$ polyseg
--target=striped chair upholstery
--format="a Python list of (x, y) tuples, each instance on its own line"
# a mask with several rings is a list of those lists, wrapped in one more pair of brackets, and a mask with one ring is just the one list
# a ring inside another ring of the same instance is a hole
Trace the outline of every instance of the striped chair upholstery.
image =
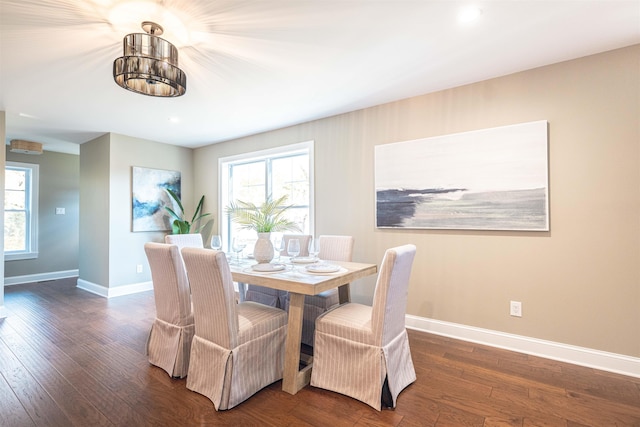
[[(314, 346), (314, 340), (315, 322), (318, 316), (323, 313), (339, 304), (338, 289), (333, 289), (311, 296), (305, 296), (303, 318), (302, 335), (301, 342), (310, 346)], [(327, 235), (323, 235), (318, 237), (319, 243), (319, 250), (318, 257), (323, 260), (334, 261), (352, 261), (354, 238), (351, 236)], [(289, 300), (287, 296), (285, 308), (288, 312)]]
[(191, 344), (194, 333), (194, 320), (191, 308), (191, 302), (189, 286), (183, 262), (177, 246), (159, 243), (150, 242), (145, 244), (144, 249), (149, 262), (153, 285), (156, 310), (156, 317), (152, 325), (147, 342), (147, 351), (149, 362), (165, 370), (170, 376), (182, 378), (186, 376), (188, 371)]
[(192, 233), (190, 234), (173, 234), (165, 235), (165, 243), (177, 245), (181, 250), (184, 247), (195, 247), (202, 248), (204, 247), (202, 235), (198, 233)]
[(181, 260), (182, 260), (181, 250), (185, 247), (190, 247), (203, 248), (204, 246), (202, 235), (198, 233), (193, 233), (189, 234), (173, 234), (165, 235), (165, 243), (169, 244), (173, 244), (178, 246)]
[(224, 252), (198, 248), (184, 248), (182, 252), (192, 289), (195, 330), (186, 385), (188, 389), (204, 395), (212, 401), (216, 410), (223, 410), (233, 408), (266, 386), (282, 378), (287, 318), (286, 311), (252, 302), (236, 303), (232, 277)]
[(385, 398), (385, 404), (392, 407), (396, 406), (397, 397), (404, 388), (416, 380), (415, 372), (411, 357), (408, 338), (405, 326), (405, 317), (409, 279), (416, 249), (414, 245), (405, 245), (387, 250), (382, 261), (374, 294), (372, 307), (355, 303), (345, 304), (323, 314), (317, 319), (311, 385), (344, 394), (359, 400), (380, 411), (383, 398), (383, 389), (386, 382), (389, 386), (384, 390), (391, 394)]
[[(245, 296), (245, 301), (252, 301), (278, 308), (285, 308), (286, 306), (288, 293), (285, 291), (273, 289), (256, 285), (249, 284)], [(308, 256), (308, 246), (312, 236), (310, 235), (288, 234), (283, 234), (284, 249), (281, 253), (281, 256), (289, 256), (287, 249), (288, 240), (296, 238), (300, 240), (300, 247), (301, 249), (300, 256)]]

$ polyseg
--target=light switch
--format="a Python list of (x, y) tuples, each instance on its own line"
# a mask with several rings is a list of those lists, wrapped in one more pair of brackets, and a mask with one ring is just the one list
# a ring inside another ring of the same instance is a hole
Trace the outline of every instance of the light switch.
[(64, 215), (65, 213), (65, 208), (61, 207), (57, 207), (55, 210), (56, 215)]

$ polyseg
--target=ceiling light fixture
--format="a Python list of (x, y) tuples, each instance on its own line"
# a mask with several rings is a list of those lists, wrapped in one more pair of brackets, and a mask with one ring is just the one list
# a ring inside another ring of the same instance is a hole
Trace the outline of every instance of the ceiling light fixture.
[(10, 140), (10, 151), (15, 153), (30, 154), (38, 154), (36, 155), (42, 154), (43, 151), (42, 144), (37, 142), (16, 139)]
[(164, 31), (160, 25), (150, 21), (144, 21), (141, 26), (146, 33), (135, 33), (126, 35), (123, 40), (124, 56), (117, 58), (113, 65), (113, 76), (116, 83), (123, 88), (134, 92), (151, 96), (166, 97), (175, 97), (183, 95), (186, 90), (186, 74), (178, 66), (178, 51), (176, 47), (167, 41), (159, 37)]

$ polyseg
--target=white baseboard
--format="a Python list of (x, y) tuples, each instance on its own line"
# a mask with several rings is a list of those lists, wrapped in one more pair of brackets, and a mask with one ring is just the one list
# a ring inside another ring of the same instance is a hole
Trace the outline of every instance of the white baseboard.
[(79, 275), (79, 270), (75, 269), (76, 270), (71, 270), (52, 272), (33, 274), (20, 276), (6, 277), (4, 278), (4, 282), (5, 286), (16, 285), (20, 284), (37, 282), (61, 279), (63, 278), (76, 277)]
[(77, 279), (77, 287), (84, 290), (106, 298), (109, 298), (138, 293), (154, 289), (151, 281), (115, 287), (111, 288), (96, 284), (82, 279)]
[(640, 358), (549, 341), (463, 325), (410, 315), (406, 315), (406, 327), (408, 328), (462, 340), (518, 352), (592, 368), (640, 378)]
[[(406, 315), (406, 328), (427, 332), (462, 340), (523, 353), (634, 377), (640, 378), (640, 358), (581, 347), (474, 327), (410, 315)], [(152, 290), (153, 286), (151, 281), (109, 288), (81, 279), (77, 279), (77, 287), (103, 297), (110, 298)], [(6, 286), (78, 276), (78, 270), (56, 272), (4, 278)], [(7, 311), (4, 306), (0, 306), (0, 318), (7, 317)]]

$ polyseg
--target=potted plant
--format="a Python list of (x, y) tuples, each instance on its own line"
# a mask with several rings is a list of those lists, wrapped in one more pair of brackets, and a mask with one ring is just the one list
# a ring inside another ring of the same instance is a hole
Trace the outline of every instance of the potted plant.
[[(180, 199), (176, 193), (172, 190), (167, 188), (166, 190), (171, 197), (176, 203), (180, 210), (180, 214), (179, 215), (172, 209), (168, 206), (165, 206), (165, 209), (173, 219), (172, 224), (172, 234), (188, 234), (192, 232), (191, 228), (197, 221), (201, 222), (202, 218), (211, 215), (208, 213), (199, 213), (201, 212), (204, 200), (204, 195), (201, 197), (194, 214), (190, 222), (184, 218), (184, 209)], [(193, 233), (199, 233), (206, 225), (205, 223), (193, 231)]]
[(270, 196), (262, 204), (258, 206), (253, 203), (238, 200), (230, 203), (226, 210), (232, 221), (240, 225), (241, 229), (248, 229), (256, 231), (258, 235), (258, 239), (254, 248), (254, 258), (260, 263), (268, 263), (273, 259), (274, 251), (273, 246), (270, 240), (270, 233), (281, 231), (299, 231), (298, 225), (294, 222), (285, 217), (285, 213), (293, 205), (284, 205), (289, 196), (285, 195), (275, 200)]

